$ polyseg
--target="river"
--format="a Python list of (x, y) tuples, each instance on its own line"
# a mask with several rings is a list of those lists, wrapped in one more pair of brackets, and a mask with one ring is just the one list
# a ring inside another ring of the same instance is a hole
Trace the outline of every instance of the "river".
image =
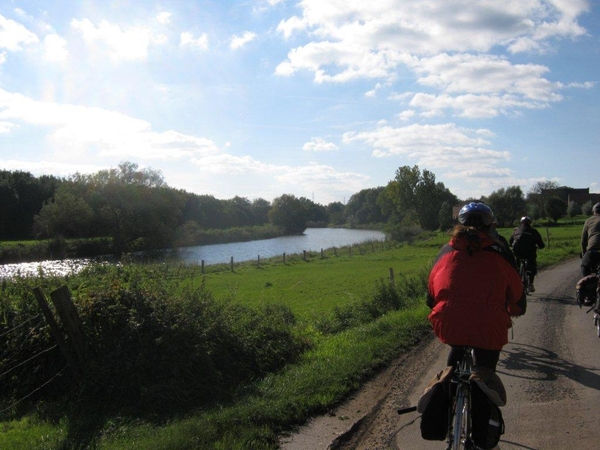
[[(373, 230), (342, 229), (324, 228), (309, 228), (301, 235), (285, 236), (269, 239), (243, 242), (198, 246), (181, 248), (168, 252), (169, 258), (185, 263), (201, 263), (203, 260), (205, 265), (229, 263), (232, 257), (236, 263), (259, 258), (267, 258), (284, 254), (297, 254), (305, 251), (319, 251), (323, 249), (353, 245), (369, 241), (381, 241), (385, 239), (384, 232)], [(63, 275), (75, 273), (91, 263), (92, 259), (66, 259), (40, 262), (0, 265), (0, 278), (10, 278), (16, 276), (34, 276), (42, 272), (48, 274)]]

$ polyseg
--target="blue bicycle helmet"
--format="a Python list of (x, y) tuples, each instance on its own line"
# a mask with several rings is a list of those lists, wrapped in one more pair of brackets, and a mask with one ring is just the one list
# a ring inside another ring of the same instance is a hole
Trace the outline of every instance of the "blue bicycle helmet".
[(471, 226), (479, 228), (490, 226), (494, 220), (494, 215), (491, 209), (483, 203), (479, 202), (472, 202), (463, 206), (460, 211), (458, 217), (458, 222), (466, 226)]

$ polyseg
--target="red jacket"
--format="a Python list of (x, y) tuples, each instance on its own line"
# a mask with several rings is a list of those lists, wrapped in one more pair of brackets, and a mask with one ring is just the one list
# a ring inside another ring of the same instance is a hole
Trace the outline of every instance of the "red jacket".
[(482, 232), (478, 232), (479, 245), (470, 245), (465, 237), (453, 239), (441, 250), (430, 273), (428, 287), (428, 305), (432, 308), (429, 319), (438, 338), (445, 344), (471, 346), (484, 349), (499, 350), (508, 342), (508, 329), (512, 326), (510, 317), (525, 314), (526, 301), (520, 276), (505, 256), (507, 249)]

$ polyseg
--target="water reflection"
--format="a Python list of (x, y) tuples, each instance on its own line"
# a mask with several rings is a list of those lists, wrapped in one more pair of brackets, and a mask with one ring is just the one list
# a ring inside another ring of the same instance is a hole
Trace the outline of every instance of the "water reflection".
[(44, 276), (64, 276), (78, 273), (93, 262), (94, 260), (90, 258), (82, 258), (80, 259), (50, 260), (38, 262), (34, 262), (13, 264), (8, 264), (0, 265), (0, 279), (4, 278)]
[[(286, 254), (298, 254), (304, 251), (318, 251), (335, 247), (340, 247), (358, 244), (370, 241), (382, 241), (385, 237), (384, 232), (372, 230), (332, 229), (322, 228), (308, 228), (303, 235), (281, 237), (270, 239), (252, 241), (181, 248), (163, 252), (161, 257), (157, 258), (155, 252), (151, 258), (155, 261), (166, 260), (200, 264), (203, 260), (206, 265), (228, 263), (232, 257), (235, 262), (240, 262), (252, 260), (258, 257), (265, 258)], [(77, 273), (87, 266), (99, 260), (89, 258), (54, 260), (38, 262), (0, 265), (0, 278), (23, 277), (37, 276), (41, 274), (63, 276)]]

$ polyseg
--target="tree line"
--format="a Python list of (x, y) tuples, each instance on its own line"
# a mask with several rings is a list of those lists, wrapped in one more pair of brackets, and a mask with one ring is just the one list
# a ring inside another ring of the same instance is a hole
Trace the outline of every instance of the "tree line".
[[(120, 255), (126, 252), (202, 244), (208, 230), (254, 229), (250, 234), (241, 233), (237, 240), (301, 233), (308, 227), (345, 226), (355, 227), (380, 226), (393, 238), (404, 241), (409, 234), (427, 230), (447, 229), (453, 224), (453, 208), (462, 201), (434, 177), (434, 173), (416, 166), (404, 166), (397, 169), (394, 179), (385, 186), (365, 189), (351, 196), (346, 204), (337, 201), (324, 206), (305, 198), (284, 194), (270, 202), (261, 198), (251, 200), (238, 196), (224, 200), (208, 195), (201, 195), (169, 187), (159, 170), (140, 168), (133, 162), (122, 162), (117, 167), (86, 175), (77, 173), (66, 178), (45, 175), (38, 177), (23, 171), (0, 171), (0, 241), (38, 239), (110, 238), (113, 253)], [(494, 210), (500, 226), (511, 226), (524, 214), (535, 218), (548, 217), (555, 221), (566, 215), (589, 214), (591, 203), (585, 205), (569, 204), (558, 194), (571, 189), (552, 182), (537, 182), (526, 196), (518, 185), (500, 189), (485, 197), (464, 200), (484, 201)]]

